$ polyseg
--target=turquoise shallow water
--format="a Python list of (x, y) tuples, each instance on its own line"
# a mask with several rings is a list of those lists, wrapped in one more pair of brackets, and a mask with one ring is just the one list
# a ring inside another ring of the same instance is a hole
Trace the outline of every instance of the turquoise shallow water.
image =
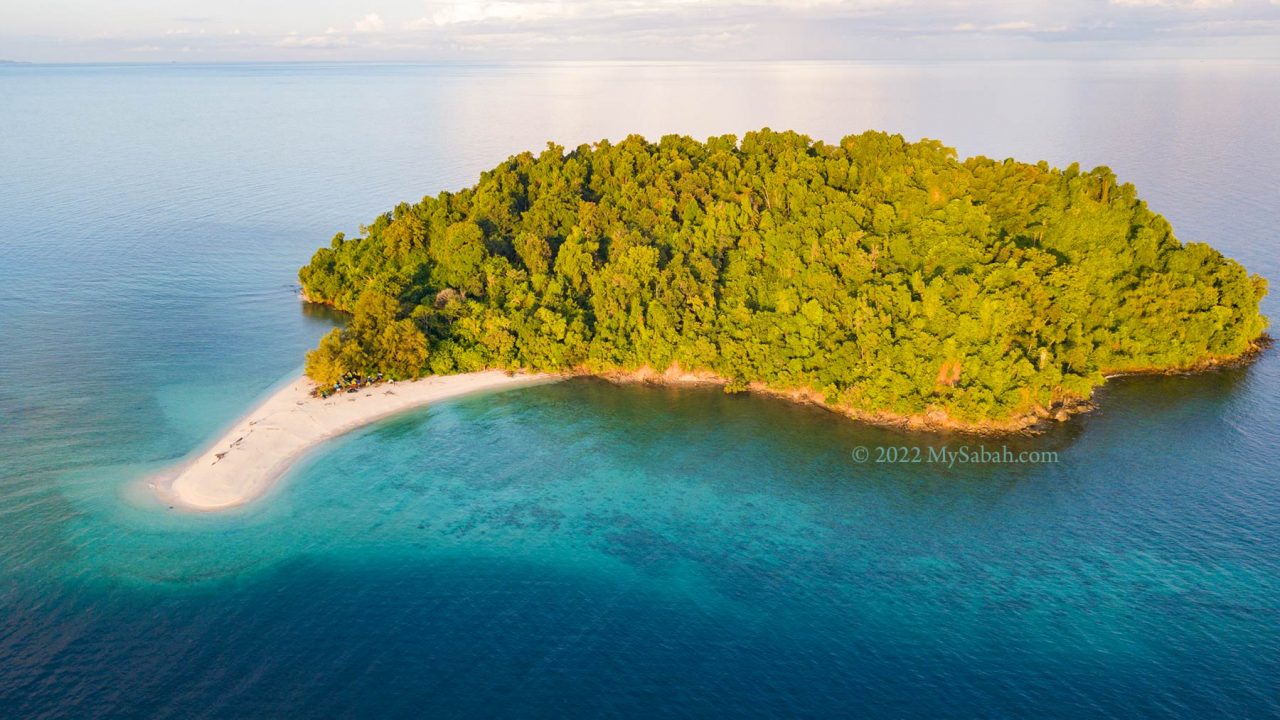
[(620, 387), (583, 380), (452, 401), (374, 425), (315, 451), (264, 501), (224, 515), (175, 514), (137, 494), (137, 479), (203, 444), (300, 364), (301, 353), (338, 319), (296, 302), (292, 273), (315, 247), (402, 199), (461, 185), (505, 156), (553, 138), (565, 145), (631, 131), (706, 135), (773, 124), (832, 139), (870, 126), (941, 138), (967, 153), (1109, 164), (1171, 220), (1183, 239), (1203, 239), (1275, 279), (1278, 152), (1269, 119), (1280, 106), (1275, 65), (1022, 65), (1018, 66), (669, 65), (448, 68), (416, 66), (31, 67), (0, 69), (0, 244), (0, 707), (11, 716), (486, 715), (817, 715), (1127, 717), (1280, 716), (1280, 392), (1280, 365), (1273, 351), (1251, 367), (1190, 378), (1127, 379), (1107, 386), (1100, 411), (1010, 449), (1057, 452), (1057, 463), (964, 465), (855, 463), (854, 448), (974, 446), (963, 438), (901, 434), (842, 421), (820, 410), (709, 390)]

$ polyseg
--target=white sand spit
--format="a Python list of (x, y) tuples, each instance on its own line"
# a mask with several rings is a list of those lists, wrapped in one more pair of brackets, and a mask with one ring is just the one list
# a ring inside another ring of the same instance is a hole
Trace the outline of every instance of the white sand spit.
[(261, 496), (306, 451), (326, 440), (397, 413), (445, 399), (481, 391), (505, 389), (553, 381), (555, 376), (486, 371), (381, 384), (323, 399), (309, 395), (315, 384), (302, 376), (281, 389), (240, 420), (206, 450), (150, 482), (154, 490), (171, 505), (197, 510), (217, 510), (240, 505)]

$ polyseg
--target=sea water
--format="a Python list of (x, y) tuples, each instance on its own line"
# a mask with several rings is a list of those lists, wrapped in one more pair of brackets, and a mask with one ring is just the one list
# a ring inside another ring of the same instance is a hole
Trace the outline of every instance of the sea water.
[[(207, 442), (301, 364), (302, 353), (341, 318), (297, 301), (295, 270), (337, 230), (351, 232), (397, 202), (464, 186), (512, 153), (641, 133), (710, 135), (789, 127), (829, 141), (870, 128), (941, 139), (966, 154), (1112, 167), (1188, 240), (1207, 241), (1272, 280), (1280, 279), (1280, 153), (1272, 120), (1280, 110), (1280, 67), (1268, 63), (911, 64), (560, 64), (482, 67), (400, 65), (0, 66), (0, 716), (705, 716), (1262, 717), (1280, 712), (1280, 365), (1273, 351), (1252, 366), (1198, 376), (1117, 380), (1100, 393), (1100, 409), (1039, 437), (1004, 441), (902, 433), (853, 424), (818, 409), (709, 389), (624, 387), (584, 380), (459, 399), (390, 419), (316, 449), (262, 501), (222, 514), (188, 515), (158, 504), (138, 482)], [(943, 452), (979, 447), (1036, 461), (947, 463)], [(922, 463), (877, 462), (899, 447)]]

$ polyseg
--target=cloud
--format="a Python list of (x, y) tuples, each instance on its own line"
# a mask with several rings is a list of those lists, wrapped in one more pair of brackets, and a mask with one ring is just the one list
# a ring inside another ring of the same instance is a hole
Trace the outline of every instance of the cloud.
[[(1109, 0), (1110, 4), (1118, 6), (1137, 7), (1161, 7), (1200, 10), (1229, 7), (1235, 4), (1233, 0)], [(1278, 0), (1271, 0), (1273, 4)]]
[[(297, 0), (278, 0), (260, 14), (235, 3), (218, 4), (218, 20), (202, 16), (214, 0), (179, 0), (185, 11), (144, 29), (130, 30), (94, 22), (79, 40), (99, 58), (121, 57), (133, 47), (155, 47), (157, 59), (187, 46), (204, 57), (247, 60), (289, 58), (506, 61), (559, 59), (849, 59), (1038, 57), (1142, 55), (1155, 46), (1174, 57), (1213, 46), (1224, 56), (1240, 56), (1243, 46), (1234, 39), (1248, 37), (1248, 53), (1280, 60), (1280, 0), (381, 0), (375, 11), (359, 14)], [(43, 42), (46, 56), (74, 51), (76, 39), (50, 15), (44, 36), (28, 33), (28, 47)], [(11, 46), (15, 30), (0, 31)]]
[(957, 34), (983, 34), (1034, 35), (1046, 33), (1063, 33), (1071, 29), (1065, 25), (1042, 25), (1026, 20), (1013, 20), (981, 25), (968, 22), (959, 23), (948, 28), (949, 32)]
[(407, 24), (407, 28), (422, 29), (435, 26), (466, 25), (482, 23), (534, 23), (550, 21), (590, 21), (604, 18), (621, 19), (650, 17), (693, 18), (750, 14), (783, 16), (788, 15), (857, 14), (893, 6), (928, 8), (927, 0), (446, 0), (430, 4), (434, 11)]
[(276, 47), (285, 48), (306, 49), (315, 50), (344, 48), (351, 45), (350, 39), (344, 36), (328, 34), (309, 36), (288, 35), (279, 39), (275, 43)]
[(553, 2), (502, 0), (496, 2), (472, 1), (445, 2), (432, 13), (410, 23), (411, 27), (419, 29), (424, 27), (479, 23), (487, 21), (516, 22), (526, 22), (544, 20), (554, 18), (569, 18), (577, 14), (574, 8), (563, 2)]
[[(1278, 38), (1272, 56), (1280, 56), (1280, 0), (893, 0), (428, 0), (426, 13), (396, 22), (394, 30), (377, 15), (377, 33), (351, 33), (351, 50), (412, 53), (416, 49), (471, 58), (515, 59), (674, 58), (830, 58), (867, 57), (875, 47), (905, 54), (911, 46), (928, 57), (947, 52), (988, 57), (992, 52), (1028, 56), (1062, 54), (1062, 46), (1105, 43), (1116, 48), (1105, 52), (1123, 54), (1150, 44), (1170, 42), (1171, 37), (1226, 38), (1247, 34), (1258, 38), (1273, 34)], [(372, 29), (361, 22), (356, 30)]]
[(1023, 20), (1021, 21), (1012, 21), (999, 23), (987, 26), (987, 30), (994, 31), (1028, 31), (1036, 29), (1036, 24)]
[(382, 18), (376, 13), (371, 13), (355, 23), (354, 27), (354, 31), (358, 33), (382, 33), (385, 29), (385, 24)]

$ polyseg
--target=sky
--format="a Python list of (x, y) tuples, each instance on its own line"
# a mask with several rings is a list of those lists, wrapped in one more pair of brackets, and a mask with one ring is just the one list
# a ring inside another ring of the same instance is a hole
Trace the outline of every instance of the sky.
[(1280, 0), (652, 0), (4, 0), (0, 5), (0, 60), (43, 62), (369, 61), (498, 62), (564, 60), (873, 60), (1234, 58), (1280, 60)]

